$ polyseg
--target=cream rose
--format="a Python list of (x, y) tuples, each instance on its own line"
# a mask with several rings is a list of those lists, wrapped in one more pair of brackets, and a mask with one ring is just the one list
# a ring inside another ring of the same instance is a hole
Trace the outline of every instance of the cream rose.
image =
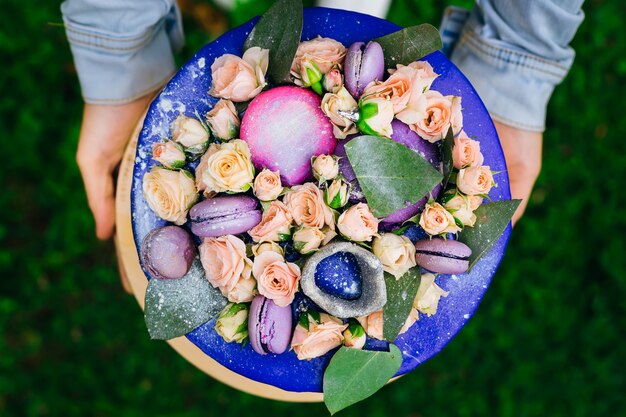
[(253, 270), (253, 274), (257, 281), (259, 293), (270, 299), (272, 299), (276, 305), (283, 307), (287, 306), (293, 301), (294, 296), (298, 289), (298, 285), (301, 275), (300, 268), (294, 263), (285, 262), (284, 257), (274, 251), (267, 251), (254, 258)]
[(254, 178), (254, 168), (251, 161), (251, 155), (247, 143), (238, 139), (218, 145), (213, 144), (209, 150), (210, 154), (206, 161), (207, 166), (203, 173), (203, 181), (208, 190), (218, 192), (244, 192), (248, 190)]
[(366, 340), (366, 333), (363, 327), (357, 322), (351, 319), (348, 325), (348, 328), (343, 332), (344, 340), (343, 344), (347, 347), (357, 349), (361, 349), (364, 347)]
[(368, 205), (364, 203), (358, 203), (342, 213), (339, 218), (337, 224), (340, 233), (348, 239), (357, 242), (371, 241), (372, 238), (377, 235), (378, 226), (379, 220), (374, 217)]
[(276, 243), (267, 241), (269, 242), (263, 242), (252, 246), (252, 252), (254, 256), (258, 256), (262, 253), (268, 251), (272, 251), (284, 256), (284, 251), (282, 247)]
[(213, 238), (206, 238), (199, 247), (200, 259), (205, 271), (206, 277), (213, 287), (220, 289), (223, 295), (227, 296), (230, 301), (238, 302), (251, 301), (254, 295), (254, 279), (251, 278), (252, 268), (252, 261), (246, 257), (246, 247), (244, 242), (232, 234), (219, 237)]
[(470, 206), (469, 198), (460, 194), (456, 194), (455, 196), (444, 204), (444, 206), (452, 215), (466, 226), (470, 227), (474, 226), (476, 220), (476, 216)]
[(469, 204), (470, 210), (474, 211), (482, 204), (484, 199), (482, 196), (476, 195), (470, 195), (468, 196), (467, 196)]
[(469, 195), (487, 195), (494, 184), (492, 173), (489, 166), (480, 166), (478, 167), (471, 167), (460, 170), (457, 176), (457, 180), (456, 180), (458, 189), (463, 193)]
[(386, 137), (391, 137), (393, 130), (391, 123), (394, 118), (394, 114), (393, 103), (389, 100), (372, 96), (361, 100), (359, 103), (359, 119), (357, 122), (357, 127), (361, 132), (365, 134)]
[(240, 121), (236, 110), (232, 101), (221, 99), (216, 104), (211, 111), (206, 114), (207, 123), (211, 131), (215, 137), (223, 141), (226, 141), (237, 137), (240, 125)]
[(211, 190), (207, 190), (207, 187), (203, 180), (204, 174), (208, 167), (208, 160), (211, 155), (216, 152), (219, 148), (217, 144), (211, 144), (207, 150), (202, 156), (196, 168), (195, 173), (195, 182), (196, 188), (198, 192), (203, 192), (206, 198), (210, 198), (214, 196), (217, 192)]
[(149, 206), (160, 218), (174, 223), (177, 225), (182, 225), (186, 222), (188, 211), (198, 198), (193, 175), (187, 171), (183, 170), (175, 171), (169, 170), (155, 165), (149, 172), (144, 175), (142, 184), (144, 197)]
[(293, 235), (293, 243), (296, 250), (302, 254), (309, 254), (317, 249), (321, 246), (325, 239), (325, 234), (321, 230), (317, 228), (313, 228), (304, 226), (298, 229)]
[(318, 36), (317, 38), (300, 43), (293, 61), (291, 69), (291, 73), (294, 78), (297, 85), (301, 85), (300, 79), (303, 61), (307, 61), (313, 63), (320, 70), (322, 74), (327, 74), (335, 67), (342, 64), (346, 53), (346, 48), (339, 42), (330, 38), (323, 38)]
[(209, 139), (208, 133), (199, 120), (180, 114), (175, 120), (172, 125), (172, 139), (176, 142), (181, 144), (185, 148), (195, 153), (199, 153), (206, 149), (206, 145)]
[(429, 316), (436, 314), (439, 302), (441, 297), (447, 297), (448, 293), (441, 288), (434, 282), (435, 278), (434, 274), (429, 273), (422, 275), (420, 285), (414, 301), (413, 307), (420, 312)]
[(269, 51), (258, 47), (254, 47), (246, 50), (242, 58), (231, 54), (226, 54), (222, 55), (215, 60), (211, 67), (212, 75), (212, 86), (208, 94), (218, 97), (231, 100), (235, 102), (243, 102), (251, 99), (260, 93), (266, 84), (265, 75), (267, 71), (269, 58)]
[(358, 110), (358, 104), (350, 94), (345, 87), (341, 87), (336, 93), (329, 93), (325, 94), (322, 100), (321, 107), (322, 110), (330, 120), (333, 126), (333, 132), (336, 138), (340, 139), (344, 139), (349, 135), (357, 133), (358, 131), (353, 121), (341, 115), (340, 112), (354, 112)]
[(381, 340), (383, 339), (383, 310), (382, 310), (371, 313), (366, 316), (357, 317), (357, 319), (364, 329), (367, 334), (371, 337)]
[(284, 201), (292, 216), (295, 223), (299, 226), (303, 225), (308, 227), (321, 229), (326, 225), (333, 231), (335, 227), (334, 216), (331, 209), (325, 205), (322, 191), (314, 183), (305, 183), (305, 184), (293, 186), (290, 191), (284, 196)]
[(326, 204), (330, 207), (334, 209), (338, 209), (344, 206), (348, 203), (349, 199), (349, 189), (348, 184), (340, 180), (334, 180), (327, 188), (324, 193), (324, 197)]
[(454, 144), (452, 153), (454, 166), (456, 169), (460, 169), (471, 166), (478, 166), (482, 165), (484, 158), (480, 150), (480, 144), (478, 141), (470, 139), (464, 131), (461, 131), (459, 135), (454, 138)]
[(337, 157), (331, 155), (327, 155), (323, 154), (312, 158), (312, 166), (314, 177), (320, 181), (325, 181), (334, 179), (339, 173), (339, 169)]
[(284, 240), (284, 236), (289, 236), (292, 222), (292, 217), (286, 205), (279, 200), (274, 200), (263, 214), (262, 220), (258, 225), (251, 229), (248, 233), (255, 242), (275, 242)]
[(417, 309), (413, 307), (412, 307), (408, 316), (398, 334), (402, 334), (409, 330), (414, 323), (419, 320), (419, 313)]
[(186, 158), (182, 146), (172, 141), (165, 141), (167, 142), (154, 143), (152, 150), (152, 158), (156, 161), (160, 163), (165, 167), (169, 169), (179, 169), (184, 166)]
[(216, 321), (215, 328), (216, 332), (228, 343), (232, 342), (241, 343), (248, 335), (247, 323), (249, 311), (247, 304), (229, 303), (220, 313)]
[(283, 190), (281, 181), (279, 171), (274, 172), (266, 168), (265, 168), (255, 178), (253, 185), (253, 191), (257, 198), (262, 201), (269, 201), (277, 199)]
[[(433, 90), (429, 90), (418, 97), (413, 105), (418, 116), (416, 121), (409, 124), (410, 128), (420, 135), (424, 139), (434, 143), (444, 138), (450, 127), (452, 122), (453, 104), (452, 96), (443, 96), (440, 92)], [(401, 120), (406, 123), (413, 120), (409, 118), (402, 118)], [(461, 101), (456, 101), (459, 105)]]
[(340, 320), (325, 313), (319, 313), (320, 318), (319, 323), (309, 315), (309, 324), (308, 329), (299, 324), (297, 325), (292, 338), (291, 345), (299, 360), (307, 360), (324, 355), (331, 350), (341, 345), (344, 339), (343, 332), (349, 325), (343, 324)]
[(443, 206), (436, 202), (431, 204), (430, 203), (426, 204), (424, 211), (421, 213), (419, 223), (422, 228), (430, 235), (438, 235), (446, 233), (456, 233), (461, 230), (459, 226), (457, 226), (451, 213), (446, 210)]
[(415, 258), (416, 250), (414, 245), (409, 238), (391, 233), (385, 233), (374, 239), (372, 246), (372, 251), (381, 261), (384, 271), (388, 272), (398, 279), (410, 269), (416, 266), (416, 260)]

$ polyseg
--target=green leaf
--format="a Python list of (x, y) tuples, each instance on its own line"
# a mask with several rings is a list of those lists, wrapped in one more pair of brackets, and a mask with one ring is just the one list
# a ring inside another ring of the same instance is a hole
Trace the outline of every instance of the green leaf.
[(452, 128), (449, 128), (447, 133), (443, 141), (441, 151), (442, 155), (443, 169), (443, 173), (442, 190), (446, 191), (445, 190), (449, 181), (454, 167), (453, 162), (454, 133)]
[(303, 23), (303, 8), (301, 0), (277, 0), (261, 17), (244, 43), (244, 50), (256, 46), (269, 50), (269, 58), (268, 75), (275, 84), (291, 81), (290, 74), (290, 69), (300, 41)]
[(471, 269), (478, 259), (492, 248), (504, 231), (515, 211), (522, 200), (505, 200), (503, 201), (497, 201), (481, 205), (475, 212), (477, 219), (474, 227), (467, 227), (458, 235), (458, 240), (464, 243), (471, 248), (472, 252), (469, 260)]
[(372, 395), (385, 385), (399, 370), (402, 363), (402, 354), (395, 345), (389, 344), (390, 352), (376, 351), (368, 351), (343, 347), (336, 352), (325, 371), (323, 381), (324, 401), (331, 415)]
[(145, 320), (151, 339), (167, 340), (184, 335), (213, 318), (226, 306), (227, 301), (220, 291), (212, 286), (205, 277), (203, 267), (197, 257), (189, 271), (183, 278), (162, 280), (151, 278), (145, 295)]
[(394, 68), (398, 64), (406, 65), (442, 48), (443, 46), (440, 35), (437, 29), (429, 24), (420, 24), (422, 25), (408, 27), (385, 36), (375, 39), (383, 48), (385, 60), (385, 68)]
[(442, 180), (442, 174), (432, 167), (432, 165), (421, 156), (407, 147), (392, 140), (373, 136), (360, 136), (350, 141), (345, 147), (348, 158), (353, 169), (371, 210), (376, 217), (384, 217), (402, 208), (415, 203), (432, 190)]
[(415, 267), (407, 271), (398, 281), (394, 276), (389, 273), (385, 272), (384, 276), (387, 293), (387, 302), (383, 311), (383, 336), (386, 341), (394, 341), (410, 313), (415, 298), (421, 281), (421, 275), (419, 271), (419, 267)]

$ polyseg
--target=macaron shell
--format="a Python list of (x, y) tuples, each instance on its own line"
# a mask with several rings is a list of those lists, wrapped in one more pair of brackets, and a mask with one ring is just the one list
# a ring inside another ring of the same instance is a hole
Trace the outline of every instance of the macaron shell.
[(468, 258), (472, 252), (470, 248), (465, 244), (461, 242), (449, 239), (432, 238), (434, 239), (426, 239), (420, 240), (415, 243), (416, 250), (419, 252), (434, 252), (442, 256), (449, 256), (457, 258)]
[(252, 197), (243, 195), (233, 195), (229, 196), (220, 196), (204, 200), (194, 205), (190, 210), (189, 214), (192, 221), (223, 216), (255, 209), (257, 207), (258, 203), (256, 199)]
[(275, 354), (280, 354), (285, 352), (289, 346), (292, 334), (292, 318), (290, 306), (282, 307), (275, 304), (272, 300), (268, 300), (265, 304), (265, 326), (262, 327), (261, 341), (265, 343), (268, 350)]
[(233, 214), (220, 217), (206, 219), (202, 221), (196, 221), (192, 220), (191, 227), (192, 233), (199, 237), (217, 237), (230, 234), (238, 234), (247, 232), (261, 222), (262, 216), (261, 210), (250, 210), (245, 212), (236, 212)]
[(264, 355), (266, 354), (261, 343), (261, 333), (260, 328), (261, 324), (264, 320), (261, 315), (266, 298), (259, 295), (254, 298), (250, 306), (248, 322), (248, 332), (250, 344), (253, 350), (259, 354)]
[(423, 253), (417, 253), (415, 257), (418, 265), (432, 272), (446, 274), (460, 274), (466, 272), (469, 267), (469, 260), (458, 259)]

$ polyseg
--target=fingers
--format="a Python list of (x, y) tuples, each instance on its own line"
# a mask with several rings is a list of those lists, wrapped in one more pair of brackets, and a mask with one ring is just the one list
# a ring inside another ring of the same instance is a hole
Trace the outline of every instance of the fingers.
[(112, 174), (112, 169), (104, 165), (100, 162), (92, 160), (83, 156), (79, 153), (77, 156), (78, 163), (84, 183), (88, 201), (89, 207), (94, 217), (96, 229), (96, 235), (98, 239), (105, 240), (109, 239), (113, 235), (115, 220), (115, 209), (114, 190)]

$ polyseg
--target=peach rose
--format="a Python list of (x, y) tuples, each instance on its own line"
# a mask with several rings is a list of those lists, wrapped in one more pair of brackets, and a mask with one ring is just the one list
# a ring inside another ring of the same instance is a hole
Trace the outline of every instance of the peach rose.
[(206, 238), (199, 247), (199, 251), (201, 262), (204, 268), (207, 279), (214, 288), (219, 288), (223, 295), (227, 296), (230, 301), (237, 302), (244, 302), (251, 301), (255, 294), (254, 289), (254, 280), (251, 276), (252, 270), (252, 262), (246, 256), (246, 245), (242, 240), (232, 235), (226, 235), (215, 238)]
[(359, 317), (357, 319), (364, 329), (368, 336), (381, 340), (383, 339), (383, 310), (379, 310), (368, 315)]
[(471, 195), (467, 196), (469, 202), (469, 206), (472, 211), (475, 211), (482, 203), (484, 199), (482, 196), (476, 195)]
[(309, 315), (309, 325), (308, 329), (299, 324), (297, 325), (292, 338), (291, 345), (299, 360), (307, 360), (324, 355), (331, 350), (341, 345), (344, 339), (343, 332), (349, 325), (343, 324), (340, 320), (325, 313), (319, 313), (320, 318), (319, 323)]
[(343, 78), (341, 73), (339, 69), (335, 68), (326, 73), (323, 79), (323, 84), (324, 90), (330, 93), (334, 93), (334, 94), (338, 93), (343, 86)]
[(480, 166), (478, 167), (471, 167), (460, 170), (457, 176), (457, 180), (456, 180), (458, 189), (465, 194), (470, 195), (487, 195), (494, 184), (492, 173), (489, 166)]
[(454, 138), (454, 142), (453, 153), (452, 152), (454, 167), (457, 169), (461, 169), (470, 166), (478, 166), (482, 165), (484, 158), (480, 150), (480, 144), (478, 141), (470, 139), (464, 131), (461, 131), (459, 135)]
[(417, 309), (413, 307), (412, 307), (408, 316), (398, 334), (402, 334), (409, 330), (412, 325), (419, 319), (419, 313)]
[(398, 64), (396, 70), (389, 70), (390, 73), (401, 70), (412, 73), (411, 82), (412, 82), (411, 93), (405, 108), (395, 115), (398, 119), (409, 125), (417, 123), (424, 110), (422, 107), (422, 97), (424, 93), (430, 89), (432, 82), (439, 76), (434, 71), (431, 65), (426, 61), (417, 61), (405, 66)]
[(175, 120), (172, 125), (172, 139), (176, 142), (181, 144), (185, 148), (195, 153), (199, 153), (206, 149), (206, 145), (209, 139), (208, 133), (200, 121), (190, 117), (180, 114)]
[(337, 225), (341, 234), (350, 240), (358, 242), (369, 241), (377, 234), (379, 220), (374, 217), (368, 205), (364, 203), (358, 203), (342, 213), (338, 220)]
[(476, 220), (476, 216), (470, 206), (468, 197), (460, 194), (458, 194), (444, 204), (444, 207), (457, 219), (465, 226), (469, 226), (470, 227), (474, 226)]
[(179, 169), (184, 166), (186, 158), (182, 146), (172, 141), (165, 141), (167, 142), (154, 143), (152, 150), (152, 158), (156, 161), (162, 164), (165, 168), (172, 169)]
[(451, 213), (446, 210), (443, 206), (436, 202), (434, 203), (427, 203), (423, 212), (421, 213), (419, 223), (422, 228), (430, 235), (438, 235), (446, 233), (456, 233), (461, 230), (459, 226), (456, 225), (454, 218)]
[(235, 107), (232, 101), (221, 99), (216, 104), (211, 111), (206, 114), (207, 123), (211, 131), (215, 137), (223, 141), (226, 141), (237, 137), (240, 125), (240, 121)]
[(144, 175), (142, 184), (144, 197), (149, 206), (160, 218), (174, 223), (177, 225), (182, 225), (186, 222), (188, 211), (198, 198), (193, 175), (187, 171), (183, 170), (175, 171), (169, 170), (159, 166), (155, 166), (149, 172)]
[(336, 156), (323, 154), (312, 158), (312, 166), (314, 177), (320, 181), (325, 181), (334, 179), (339, 173), (338, 160)]
[(257, 198), (262, 201), (268, 201), (275, 200), (282, 193), (283, 189), (279, 173), (279, 171), (274, 172), (266, 168), (265, 168), (255, 178), (253, 185), (253, 191)]
[(264, 211), (261, 222), (256, 226), (251, 229), (248, 233), (252, 238), (256, 242), (280, 241), (285, 240), (285, 236), (289, 237), (292, 221), (292, 217), (285, 204), (278, 200), (274, 200), (266, 211)]
[(321, 229), (326, 225), (333, 231), (335, 227), (334, 216), (331, 209), (325, 205), (322, 191), (314, 183), (305, 183), (305, 184), (293, 186), (290, 191), (284, 196), (284, 201), (292, 216), (295, 223), (299, 226), (303, 225), (308, 227)]
[(456, 96), (448, 95), (447, 98), (451, 100), (451, 120), (450, 124), (453, 131), (454, 135), (458, 135), (461, 131), (463, 127), (462, 101), (462, 99), (460, 96)]
[(321, 107), (322, 110), (330, 120), (333, 126), (333, 132), (336, 138), (340, 139), (344, 139), (349, 135), (357, 133), (358, 131), (353, 121), (341, 115), (340, 112), (354, 112), (358, 110), (358, 104), (350, 94), (345, 87), (341, 87), (337, 93), (329, 93), (325, 94), (322, 100)]
[(322, 74), (327, 74), (336, 66), (341, 65), (346, 54), (346, 48), (339, 42), (330, 38), (323, 38), (319, 36), (317, 38), (300, 43), (293, 61), (291, 69), (291, 73), (294, 78), (297, 85), (301, 85), (300, 79), (303, 61), (307, 61), (312, 63), (320, 70)]
[(297, 291), (301, 274), (300, 269), (296, 264), (285, 262), (284, 257), (274, 251), (267, 251), (254, 258), (253, 269), (253, 274), (257, 281), (259, 293), (270, 299), (272, 299), (276, 305), (283, 307), (287, 306), (292, 302)]
[(434, 143), (444, 138), (447, 133), (449, 128), (453, 125), (457, 127), (462, 124), (462, 115), (460, 105), (460, 97), (444, 96), (439, 92), (434, 90), (429, 90), (417, 98), (416, 103), (412, 104), (415, 108), (416, 120), (404, 117), (399, 120), (409, 124), (410, 128), (420, 135), (424, 139)]
[(242, 58), (231, 54), (225, 54), (217, 58), (211, 66), (212, 76), (212, 84), (209, 94), (213, 96), (231, 100), (235, 102), (242, 102), (250, 100), (260, 93), (266, 84), (265, 75), (267, 71), (269, 58), (269, 51), (258, 47), (253, 47), (246, 50)]
[(361, 349), (364, 347), (366, 340), (366, 333), (363, 327), (357, 322), (351, 319), (347, 329), (343, 331), (344, 340), (343, 344), (347, 347), (357, 349)]
[(406, 66), (398, 66), (398, 68), (385, 82), (377, 81), (373, 81), (367, 85), (362, 95), (362, 99), (373, 97), (384, 99), (390, 101), (393, 106), (393, 110), (394, 114), (398, 114), (406, 108), (410, 97), (411, 97), (413, 81), (415, 75), (413, 68)]
[(198, 192), (202, 192), (206, 198), (210, 198), (214, 196), (217, 192), (211, 190), (207, 190), (207, 187), (203, 180), (204, 173), (208, 167), (208, 158), (219, 149), (218, 144), (211, 144), (207, 150), (202, 156), (196, 168), (195, 173), (195, 182), (196, 188)]
[(321, 246), (325, 239), (325, 234), (321, 230), (317, 228), (313, 228), (304, 226), (298, 229), (293, 235), (293, 240), (294, 248), (299, 252), (305, 255), (317, 250)]
[(202, 179), (208, 190), (218, 192), (244, 192), (248, 190), (254, 178), (254, 168), (251, 161), (251, 155), (247, 143), (240, 139), (236, 139), (219, 145), (212, 144), (209, 150), (210, 154), (206, 161), (207, 166), (202, 175)]
[(447, 297), (448, 293), (441, 288), (434, 282), (435, 278), (435, 274), (428, 273), (423, 275), (422, 274), (420, 285), (414, 301), (413, 307), (420, 312), (429, 316), (436, 314), (440, 297)]
[(372, 251), (381, 261), (384, 271), (388, 272), (398, 279), (410, 269), (416, 266), (416, 260), (415, 258), (416, 250), (414, 245), (409, 238), (391, 233), (385, 233), (374, 239), (372, 246)]

